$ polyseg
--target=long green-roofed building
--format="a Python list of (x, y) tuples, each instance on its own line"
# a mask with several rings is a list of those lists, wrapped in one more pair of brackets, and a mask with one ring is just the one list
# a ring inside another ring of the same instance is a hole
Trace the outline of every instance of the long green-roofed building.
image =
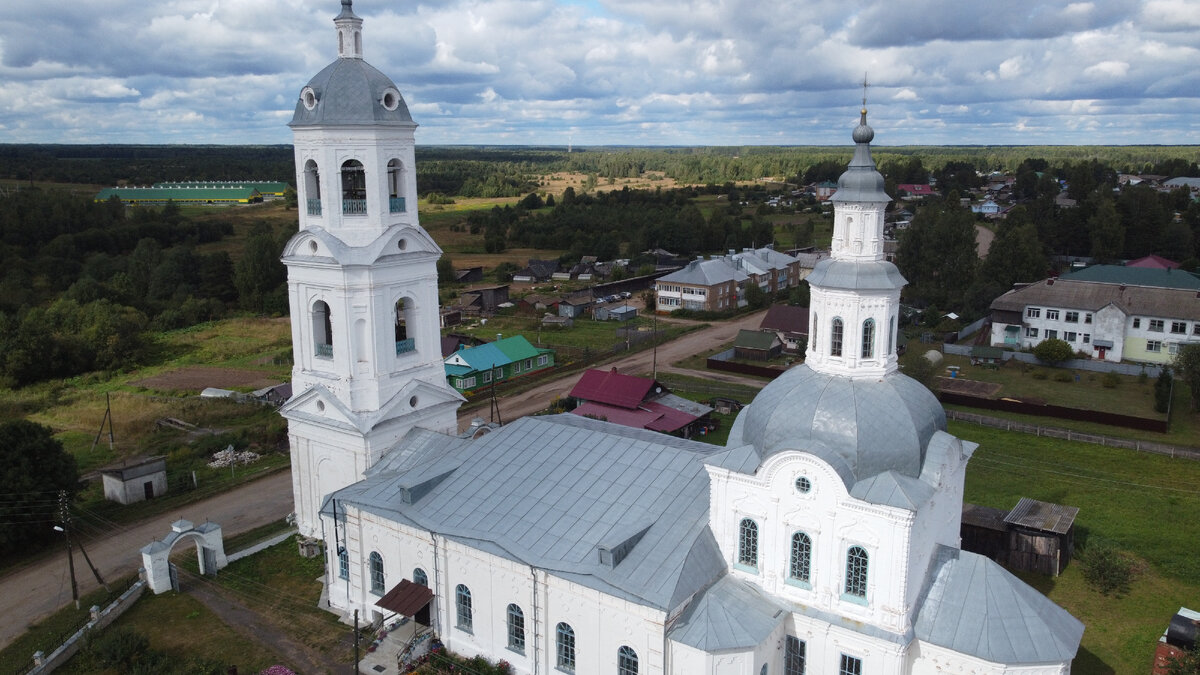
[(130, 204), (159, 204), (167, 202), (201, 204), (245, 204), (261, 202), (263, 197), (256, 188), (244, 186), (218, 187), (130, 187), (108, 188), (101, 190), (95, 198), (96, 202), (104, 202), (115, 196), (123, 202)]
[(265, 198), (282, 197), (289, 184), (283, 181), (186, 181), (184, 182), (160, 182), (153, 186), (157, 188), (218, 188), (251, 187), (258, 191)]

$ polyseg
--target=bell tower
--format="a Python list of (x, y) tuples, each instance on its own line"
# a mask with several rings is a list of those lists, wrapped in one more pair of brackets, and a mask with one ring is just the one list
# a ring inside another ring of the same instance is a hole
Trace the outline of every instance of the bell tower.
[(868, 124), (865, 97), (859, 124), (851, 133), (856, 146), (852, 160), (838, 182), (838, 189), (831, 199), (834, 205), (834, 228), (830, 257), (819, 262), (807, 279), (810, 285), (810, 332), (805, 363), (815, 372), (856, 378), (879, 378), (897, 371), (896, 346), (900, 292), (906, 281), (895, 266), (884, 258), (884, 217), (886, 206), (891, 200), (884, 190), (884, 179), (875, 166), (869, 147), (875, 133)]
[(280, 411), (288, 421), (296, 512), (301, 535), (317, 535), (319, 509), (326, 494), (357, 481), (413, 427), (453, 433), (461, 396), (446, 384), (440, 349), (437, 261), (442, 251), (417, 222), (414, 124), (401, 94), (389, 78), (362, 60), (362, 20), (353, 13), (352, 0), (341, 0), (342, 11), (335, 19), (339, 58), (314, 76), (300, 92), (292, 121), (300, 216), (299, 232), (286, 245), (282, 259), (287, 268), (293, 344), (293, 397)]

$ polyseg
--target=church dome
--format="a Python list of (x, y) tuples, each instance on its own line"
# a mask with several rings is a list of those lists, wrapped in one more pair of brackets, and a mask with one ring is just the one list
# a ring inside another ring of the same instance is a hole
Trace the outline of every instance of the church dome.
[(360, 58), (339, 58), (314, 76), (302, 90), (290, 126), (323, 125), (344, 125), (413, 124), (408, 108), (395, 84), (384, 74)]
[(918, 382), (897, 372), (878, 378), (854, 378), (818, 373), (804, 364), (792, 368), (764, 388), (740, 414), (730, 435), (729, 446), (754, 445), (761, 459), (788, 450), (797, 450), (816, 455), (834, 468), (851, 488), (855, 482), (891, 470), (915, 478), (920, 476), (928, 442), (935, 432), (946, 428), (944, 410), (934, 395)]

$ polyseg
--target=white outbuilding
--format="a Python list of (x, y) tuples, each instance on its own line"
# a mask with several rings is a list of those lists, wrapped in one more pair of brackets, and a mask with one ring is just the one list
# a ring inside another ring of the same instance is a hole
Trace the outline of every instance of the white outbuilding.
[(105, 498), (125, 505), (165, 495), (168, 487), (165, 456), (133, 458), (100, 470)]

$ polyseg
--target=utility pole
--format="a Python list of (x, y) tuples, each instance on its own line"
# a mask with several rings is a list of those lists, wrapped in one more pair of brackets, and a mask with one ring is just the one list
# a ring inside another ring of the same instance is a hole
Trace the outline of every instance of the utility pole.
[(91, 449), (93, 452), (104, 431), (106, 422), (108, 426), (108, 439), (110, 451), (114, 449), (114, 440), (113, 423), (111, 411), (111, 403), (110, 394), (106, 392), (106, 410), (96, 437), (93, 442)]
[(60, 519), (61, 525), (54, 528), (64, 533), (71, 581), (72, 593), (76, 610), (80, 608), (80, 604), (73, 560), (73, 556), (70, 535), (70, 519), (68, 507), (68, 496), (66, 490), (60, 490), (59, 494), (60, 508)]

